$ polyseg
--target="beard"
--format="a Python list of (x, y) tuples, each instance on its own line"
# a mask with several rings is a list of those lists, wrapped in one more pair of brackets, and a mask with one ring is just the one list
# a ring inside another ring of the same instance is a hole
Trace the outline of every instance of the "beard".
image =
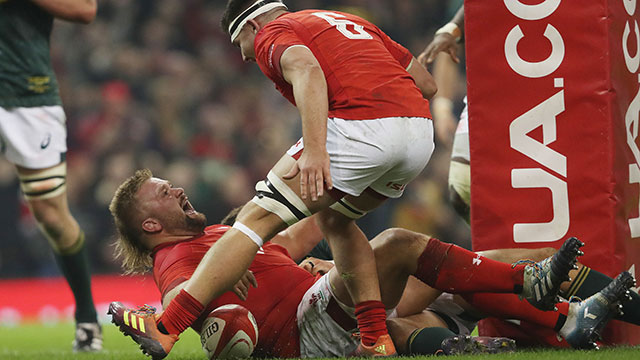
[(199, 234), (203, 232), (206, 226), (207, 222), (206, 216), (202, 213), (194, 212), (192, 216), (189, 216), (185, 214), (184, 219), (184, 226), (188, 231), (192, 231)]
[(159, 217), (160, 222), (163, 224), (164, 228), (169, 234), (180, 235), (197, 235), (203, 233), (206, 226), (207, 220), (204, 214), (194, 211), (188, 215), (185, 213), (179, 213), (171, 215), (163, 214), (164, 216)]

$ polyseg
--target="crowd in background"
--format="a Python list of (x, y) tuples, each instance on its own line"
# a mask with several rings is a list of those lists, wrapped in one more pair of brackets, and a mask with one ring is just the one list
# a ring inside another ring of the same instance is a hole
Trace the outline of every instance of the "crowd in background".
[[(87, 27), (56, 21), (52, 38), (52, 56), (67, 117), (68, 133), (68, 191), (71, 210), (87, 235), (93, 272), (110, 273), (120, 271), (111, 247), (116, 233), (107, 207), (117, 186), (138, 168), (149, 167), (156, 176), (170, 179), (176, 185), (184, 188), (195, 208), (207, 215), (210, 223), (216, 223), (232, 208), (243, 204), (255, 194), (254, 185), (302, 134), (298, 111), (282, 97), (255, 64), (244, 64), (237, 48), (233, 47), (218, 25), (226, 2), (206, 0), (100, 0), (97, 19)], [(456, 215), (448, 203), (447, 182), (450, 148), (439, 146), (426, 170), (408, 186), (402, 199), (389, 201), (386, 205), (365, 217), (360, 223), (367, 234), (373, 236), (387, 227), (398, 226), (430, 234), (443, 240), (469, 246), (469, 228)], [(427, 45), (436, 29), (445, 24), (462, 1), (426, 0), (415, 1), (363, 0), (285, 0), (292, 10), (312, 8), (341, 10), (357, 14), (370, 20), (416, 55)], [(51, 252), (22, 199), (13, 167), (0, 156), (0, 277), (58, 275)]]

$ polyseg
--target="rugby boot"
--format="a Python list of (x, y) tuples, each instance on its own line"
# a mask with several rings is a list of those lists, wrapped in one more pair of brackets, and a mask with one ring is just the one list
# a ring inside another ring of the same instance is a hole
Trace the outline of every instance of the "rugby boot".
[(164, 334), (158, 330), (156, 320), (159, 315), (155, 313), (156, 308), (146, 305), (133, 309), (126, 308), (121, 302), (112, 302), (109, 307), (108, 314), (112, 315), (112, 322), (119, 327), (120, 331), (126, 335), (131, 337), (135, 342), (139, 344), (143, 353), (151, 357), (155, 360), (162, 359), (168, 355), (176, 341), (180, 338), (174, 334)]
[(632, 275), (625, 271), (618, 275), (615, 279), (599, 292), (582, 301), (576, 297), (572, 297), (570, 303), (566, 321), (559, 333), (573, 348), (582, 349), (599, 349), (596, 341), (600, 340), (602, 330), (611, 318), (622, 313), (622, 302), (630, 300), (629, 289), (635, 285), (635, 281)]
[(76, 326), (75, 338), (72, 343), (73, 352), (97, 352), (102, 350), (103, 344), (101, 326), (97, 323), (78, 323)]
[(456, 335), (443, 340), (441, 346), (441, 351), (435, 354), (448, 355), (483, 354), (494, 354), (499, 353), (514, 352), (516, 348), (515, 340), (503, 337), (475, 337), (467, 335)]
[(547, 311), (556, 309), (554, 305), (560, 301), (558, 295), (562, 282), (569, 280), (569, 271), (576, 268), (576, 261), (577, 257), (585, 254), (579, 248), (585, 245), (581, 241), (574, 237), (567, 239), (560, 249), (553, 256), (536, 263), (530, 260), (520, 261), (513, 266), (527, 262), (531, 263), (525, 267), (524, 273), (523, 290), (521, 296), (538, 309)]
[(363, 344), (362, 340), (356, 349), (351, 355), (353, 357), (388, 357), (397, 356), (397, 353), (391, 337), (387, 334), (379, 337), (375, 344), (368, 346)]

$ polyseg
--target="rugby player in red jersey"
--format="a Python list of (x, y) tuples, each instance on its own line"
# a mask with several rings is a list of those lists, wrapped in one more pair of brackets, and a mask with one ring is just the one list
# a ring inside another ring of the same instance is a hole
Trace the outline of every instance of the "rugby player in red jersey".
[[(312, 357), (345, 356), (352, 354), (360, 345), (353, 335), (356, 330), (353, 305), (344, 282), (339, 273), (334, 270), (325, 276), (314, 276), (296, 265), (285, 248), (275, 243), (267, 243), (260, 248), (249, 267), (251, 274), (236, 285), (240, 298), (231, 292), (225, 293), (209, 302), (204, 313), (190, 325), (197, 330), (208, 311), (225, 304), (234, 303), (243, 305), (253, 313), (258, 323), (260, 341), (255, 351), (257, 355), (276, 357)], [(206, 217), (192, 207), (182, 188), (173, 188), (168, 181), (152, 177), (149, 170), (137, 172), (119, 187), (110, 207), (120, 235), (117, 248), (127, 271), (142, 271), (152, 266), (156, 282), (162, 294), (164, 304), (180, 293), (209, 249), (231, 228), (225, 225), (206, 226)], [(442, 290), (467, 293), (475, 291), (520, 293), (527, 299), (535, 298), (532, 280), (540, 275), (540, 270), (531, 265), (512, 265), (495, 261), (424, 235), (400, 229), (389, 229), (372, 240), (376, 253), (382, 300), (390, 313), (400, 300), (410, 275), (429, 285)], [(124, 332), (140, 343), (159, 330), (152, 326), (157, 315), (147, 309), (129, 311), (117, 302), (113, 302), (110, 308), (113, 320)], [(567, 274), (579, 251), (564, 247), (550, 261), (557, 265), (562, 264), (554, 259), (567, 256), (571, 258), (565, 268)], [(258, 286), (249, 290), (251, 276), (255, 276)], [(567, 314), (569, 304), (558, 304), (563, 314)], [(546, 314), (523, 302), (529, 311)], [(559, 313), (549, 312), (552, 321), (558, 321)], [(612, 307), (604, 306), (602, 314), (611, 312)], [(296, 241), (291, 239), (275, 237), (279, 241)], [(151, 346), (151, 356), (158, 358)], [(170, 335), (175, 342), (178, 335)]]
[[(221, 23), (246, 61), (256, 61), (265, 75), (275, 83), (277, 89), (298, 108), (302, 121), (302, 139), (287, 152), (256, 187), (257, 194), (241, 211), (236, 222), (205, 255), (193, 275), (156, 322), (149, 320), (150, 326), (158, 330), (140, 341), (144, 350), (162, 358), (172, 349), (175, 336), (190, 326), (201, 314), (206, 304), (232, 287), (245, 272), (259, 248), (283, 229), (315, 213), (321, 229), (332, 248), (336, 266), (354, 302), (361, 342), (355, 354), (361, 356), (388, 356), (396, 354), (385, 324), (385, 310), (380, 294), (373, 251), (355, 220), (377, 207), (387, 199), (400, 197), (405, 187), (426, 165), (433, 151), (433, 129), (427, 101), (436, 91), (433, 78), (409, 52), (368, 21), (350, 14), (317, 10), (290, 12), (279, 0), (229, 0)], [(544, 271), (551, 281), (540, 281), (536, 285), (543, 296), (534, 302), (541, 308), (552, 307), (556, 289), (565, 278), (550, 263), (546, 263)], [(570, 247), (577, 249), (574, 241)]]

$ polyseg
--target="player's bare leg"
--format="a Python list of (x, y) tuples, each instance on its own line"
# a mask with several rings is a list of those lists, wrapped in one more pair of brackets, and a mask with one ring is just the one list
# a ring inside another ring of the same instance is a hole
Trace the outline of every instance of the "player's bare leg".
[(97, 321), (97, 316), (91, 292), (91, 281), (86, 250), (84, 235), (77, 222), (71, 214), (69, 209), (65, 186), (66, 169), (63, 163), (50, 168), (34, 170), (16, 166), (17, 170), (28, 205), (36, 220), (40, 229), (49, 242), (54, 252), (56, 260), (71, 289), (75, 299), (76, 307), (75, 315), (76, 325), (76, 335), (73, 345), (74, 351), (98, 351), (102, 349), (102, 340), (101, 329)]
[[(80, 228), (77, 222), (72, 216), (69, 210), (66, 191), (53, 197), (35, 197), (31, 198), (27, 197), (27, 201), (34, 216), (43, 233), (49, 241), (55, 250), (63, 250), (71, 248), (76, 244), (80, 232)], [(36, 177), (41, 173), (45, 172), (49, 169), (35, 170), (16, 166), (19, 176), (25, 176)]]
[[(375, 259), (373, 251), (366, 237), (356, 224), (354, 219), (350, 218), (339, 212), (332, 209), (325, 209), (317, 214), (317, 221), (331, 247), (337, 271), (347, 292), (350, 296), (356, 309), (356, 316), (361, 336), (361, 343), (354, 356), (388, 356), (397, 353), (389, 337), (385, 322), (386, 315), (380, 292)], [(365, 213), (378, 207), (387, 198), (370, 194), (366, 191), (358, 197), (347, 195), (342, 200), (356, 211)]]
[(318, 222), (331, 247), (335, 264), (350, 296), (354, 303), (381, 299), (376, 270), (375, 260), (373, 251), (365, 235), (359, 228), (354, 221), (331, 209), (327, 209), (317, 214)]

